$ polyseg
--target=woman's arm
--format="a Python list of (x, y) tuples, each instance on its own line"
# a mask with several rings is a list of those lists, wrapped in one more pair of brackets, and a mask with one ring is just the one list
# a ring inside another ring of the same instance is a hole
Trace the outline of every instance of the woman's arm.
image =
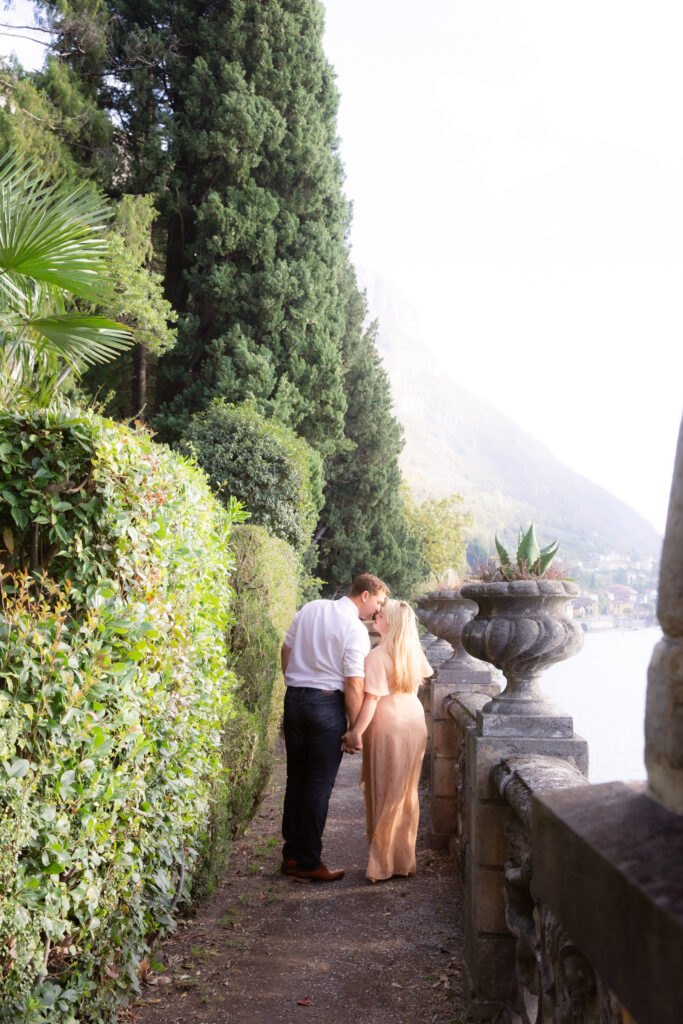
[(342, 749), (346, 752), (359, 752), (362, 748), (362, 736), (370, 723), (374, 715), (379, 697), (373, 694), (365, 692), (363, 703), (357, 719), (352, 728), (347, 731), (342, 738)]
[(363, 702), (364, 694), (364, 678), (361, 676), (347, 677), (344, 680), (345, 705), (348, 721), (350, 726), (354, 725), (358, 717)]

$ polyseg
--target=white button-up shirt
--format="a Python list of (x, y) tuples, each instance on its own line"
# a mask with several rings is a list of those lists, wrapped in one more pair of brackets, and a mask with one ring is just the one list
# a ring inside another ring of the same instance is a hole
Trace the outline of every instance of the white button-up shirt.
[(291, 649), (284, 680), (288, 686), (317, 688), (325, 691), (343, 690), (345, 676), (364, 677), (364, 659), (370, 649), (369, 633), (359, 618), (357, 606), (346, 596), (336, 600), (315, 600), (304, 605), (295, 615), (285, 637), (285, 645)]

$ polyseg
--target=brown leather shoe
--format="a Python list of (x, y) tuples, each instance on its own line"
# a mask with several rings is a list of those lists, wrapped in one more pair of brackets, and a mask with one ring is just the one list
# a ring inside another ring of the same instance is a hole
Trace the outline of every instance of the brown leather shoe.
[(331, 870), (325, 864), (321, 863), (317, 868), (308, 870), (300, 869), (296, 869), (288, 873), (297, 878), (304, 879), (308, 879), (312, 881), (328, 882), (341, 879), (345, 873), (344, 869)]
[(295, 874), (297, 867), (297, 863), (295, 859), (283, 858), (281, 866), (281, 873), (285, 875), (291, 875)]

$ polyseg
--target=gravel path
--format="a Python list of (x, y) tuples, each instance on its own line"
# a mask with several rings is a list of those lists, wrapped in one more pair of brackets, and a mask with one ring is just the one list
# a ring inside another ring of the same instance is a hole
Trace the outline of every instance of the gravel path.
[(426, 792), (422, 794), (423, 809), (418, 848), (418, 876), (371, 885), (365, 881), (366, 846), (362, 797), (358, 784), (360, 757), (344, 757), (332, 798), (325, 836), (324, 858), (330, 867), (345, 866), (345, 879), (334, 883), (299, 882), (280, 875), (280, 821), (285, 776), (281, 758), (256, 818), (232, 851), (221, 887), (157, 950), (140, 999), (118, 1018), (140, 1024), (337, 1024), (340, 1019), (357, 1024), (455, 1024), (469, 1020), (462, 978), (462, 900), (449, 857), (425, 847)]

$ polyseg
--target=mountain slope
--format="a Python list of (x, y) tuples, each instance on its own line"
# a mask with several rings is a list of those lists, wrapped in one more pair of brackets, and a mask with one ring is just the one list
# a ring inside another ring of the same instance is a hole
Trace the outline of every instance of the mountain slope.
[(544, 544), (559, 536), (564, 559), (594, 560), (597, 555), (615, 550), (635, 558), (660, 555), (661, 538), (651, 524), (617, 497), (565, 466), (548, 449), (487, 402), (472, 394), (434, 365), (411, 328), (397, 328), (395, 309), (375, 286), (370, 306), (380, 317), (379, 348), (392, 385), (396, 415), (405, 428), (406, 444), (401, 457), (402, 470), (417, 498), (436, 497), (459, 491), (476, 519), (475, 538), (489, 545), (495, 531), (509, 539), (516, 538), (518, 528), (534, 520)]

